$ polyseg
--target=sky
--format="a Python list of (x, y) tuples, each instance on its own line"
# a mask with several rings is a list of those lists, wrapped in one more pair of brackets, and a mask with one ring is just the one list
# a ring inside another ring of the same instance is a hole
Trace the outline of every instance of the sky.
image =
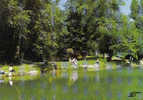
[[(125, 5), (120, 7), (121, 14), (122, 13), (126, 15), (129, 15), (130, 13), (130, 9), (131, 1), (133, 0), (124, 0), (125, 4)], [(64, 3), (68, 0), (61, 0), (60, 2), (60, 6), (63, 10), (64, 9), (63, 4), (64, 6)]]
[(125, 5), (120, 7), (120, 11), (124, 14), (129, 15), (130, 13), (130, 9), (131, 1), (133, 0), (124, 0), (125, 4)]
[(60, 2), (60, 6), (63, 10), (65, 8), (63, 7), (65, 2), (68, 0), (61, 0)]

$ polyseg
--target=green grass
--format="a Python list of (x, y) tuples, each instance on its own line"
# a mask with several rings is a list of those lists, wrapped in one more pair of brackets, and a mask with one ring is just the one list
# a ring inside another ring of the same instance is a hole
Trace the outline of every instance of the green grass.
[[(23, 64), (19, 66), (13, 66), (13, 70), (14, 68), (15, 72), (13, 72), (13, 75), (12, 80), (16, 80), (14, 81), (18, 80), (22, 80), (20, 79), (25, 80), (32, 80), (38, 78), (40, 74), (40, 69), (37, 67), (32, 66), (27, 64)], [(5, 82), (7, 82), (9, 81), (9, 74), (8, 76), (9, 72), (9, 67), (11, 66), (7, 65), (3, 65), (0, 69), (1, 71), (2, 69), (5, 73), (2, 77), (3, 80), (4, 78)], [(28, 72), (33, 71), (34, 70), (38, 71), (37, 75), (36, 76), (32, 76), (28, 74)], [(21, 76), (21, 67), (24, 66), (24, 68), (22, 72), (24, 72), (24, 75)]]
[(88, 65), (92, 65), (95, 64), (96, 60), (79, 60), (78, 63), (79, 66), (83, 64), (85, 63), (83, 62), (87, 62)]
[[(28, 73), (30, 71), (34, 70), (38, 71), (38, 75), (40, 75), (40, 67), (39, 69), (38, 65), (35, 65), (33, 66), (29, 64), (23, 64), (19, 66), (13, 66), (13, 67), (15, 71), (14, 75), (17, 77), (13, 78), (15, 80), (20, 80), (21, 78), (24, 79), (28, 80), (32, 78), (31, 77), (30, 75), (19, 76), (21, 67), (24, 66), (24, 73)], [(72, 72), (70, 71), (74, 70), (71, 63), (67, 61), (61, 62), (63, 61), (58, 61), (60, 62), (56, 62), (58, 69), (64, 70), (68, 72)], [(99, 69), (102, 70), (106, 70), (107, 64), (108, 63), (111, 65), (112, 69), (112, 70), (117, 68), (117, 64), (114, 62), (107, 62), (106, 59), (99, 59), (100, 65)], [(83, 63), (84, 65), (86, 61), (87, 66), (88, 65), (93, 65), (97, 62), (95, 61), (97, 60), (93, 59), (88, 60), (90, 59), (86, 60), (78, 60), (78, 70), (83, 71), (81, 70), (85, 70), (82, 68)], [(0, 69), (1, 70), (5, 71), (7, 74), (9, 71), (9, 65), (1, 65), (2, 67)], [(138, 67), (138, 65), (133, 63), (131, 64), (134, 68)], [(86, 70), (91, 71), (95, 71), (95, 69), (93, 68), (89, 68)], [(64, 64), (65, 63), (67, 67), (66, 69), (62, 69)], [(120, 65), (124, 67), (125, 66), (129, 66), (125, 64), (122, 64), (124, 65)], [(8, 78), (7, 75), (4, 75), (4, 78)]]

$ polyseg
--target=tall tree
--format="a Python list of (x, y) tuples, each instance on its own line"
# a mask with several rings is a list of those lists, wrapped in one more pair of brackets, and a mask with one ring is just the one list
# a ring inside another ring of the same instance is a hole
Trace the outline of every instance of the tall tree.
[(27, 30), (26, 26), (29, 21), (28, 14), (27, 16), (27, 11), (24, 11), (20, 6), (19, 8), (17, 0), (12, 0), (4, 1), (2, 0), (1, 3), (2, 4), (1, 9), (1, 16), (0, 20), (1, 24), (1, 33), (0, 38), (2, 39), (0, 39), (2, 43), (1, 44), (1, 48), (0, 53), (1, 51), (1, 56), (0, 58), (3, 63), (5, 61), (9, 63), (12, 62), (18, 62), (19, 58), (21, 55), (21, 51), (20, 47), (21, 43), (22, 40), (21, 40), (24, 35), (27, 31)]
[[(117, 29), (117, 24), (120, 14), (118, 14), (119, 10), (119, 4), (120, 6), (119, 0), (96, 0), (98, 1), (88, 0), (84, 1), (80, 0), (75, 1), (69, 0), (67, 1), (68, 5), (68, 16), (66, 21), (69, 34), (68, 38), (66, 38), (68, 42), (67, 42), (70, 48), (75, 48), (73, 49), (81, 51), (84, 50), (94, 53), (97, 48), (99, 48), (99, 51), (104, 54), (105, 53), (111, 54), (112, 57), (113, 50), (111, 50), (111, 46), (115, 44), (116, 40), (115, 36)], [(104, 45), (100, 45), (103, 44), (104, 42)], [(108, 41), (103, 41), (106, 40)], [(112, 29), (113, 27), (113, 31)]]
[(42, 8), (42, 1), (40, 0), (25, 0), (24, 10), (29, 10), (28, 16), (29, 14), (30, 18), (30, 22), (28, 26), (28, 29), (29, 31), (27, 35), (28, 39), (26, 40), (28, 41), (27, 48), (25, 51), (26, 54), (28, 54), (24, 56), (28, 59), (32, 59), (36, 61), (40, 60), (41, 59), (42, 59), (41, 55), (39, 51), (41, 51), (38, 49), (40, 49), (39, 47), (38, 40), (41, 33), (40, 32), (40, 27), (39, 29), (38, 24), (40, 20), (40, 18), (41, 12), (40, 12)]
[(131, 7), (131, 16), (134, 20), (135, 19), (138, 17), (139, 9), (139, 4), (138, 0), (132, 0)]
[(28, 25), (30, 21), (28, 13), (29, 12), (28, 10), (24, 10), (23, 8), (18, 5), (18, 1), (16, 0), (10, 0), (8, 5), (10, 13), (9, 12), (9, 17), (8, 21), (9, 25), (9, 29), (11, 32), (12, 37), (11, 35), (13, 46), (12, 46), (14, 49), (14, 56), (13, 54), (14, 58), (13, 59), (17, 60), (14, 62), (18, 62), (23, 58), (25, 42), (27, 38), (26, 36), (29, 31), (28, 29)]

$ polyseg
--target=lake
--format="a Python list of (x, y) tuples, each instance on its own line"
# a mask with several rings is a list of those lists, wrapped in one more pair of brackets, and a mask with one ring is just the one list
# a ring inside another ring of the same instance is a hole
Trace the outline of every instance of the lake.
[(111, 69), (106, 70), (102, 71), (88, 71), (84, 69), (76, 70), (60, 70), (48, 72), (47, 74), (42, 75), (36, 79), (32, 80), (22, 81), (24, 80), (18, 81), (14, 81), (10, 80), (9, 82), (5, 83), (6, 82), (0, 84), (0, 100), (143, 100), (143, 94), (141, 93), (138, 94), (134, 97), (128, 97), (130, 92), (136, 91), (139, 92), (143, 92), (143, 69), (139, 68), (136, 68), (127, 67), (123, 68), (119, 68), (115, 70)]

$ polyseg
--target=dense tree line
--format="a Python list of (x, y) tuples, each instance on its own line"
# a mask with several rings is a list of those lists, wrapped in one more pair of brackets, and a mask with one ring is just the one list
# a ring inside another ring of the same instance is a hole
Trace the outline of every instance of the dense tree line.
[(101, 54), (109, 54), (109, 60), (111, 60), (112, 56), (121, 53), (125, 56), (130, 55), (137, 60), (141, 59), (143, 54), (143, 48), (142, 50), (143, 42), (143, 27), (142, 29), (143, 21), (143, 0), (132, 0), (131, 9), (131, 13), (129, 16), (123, 15), (120, 11), (120, 6), (124, 4), (124, 0), (67, 0), (65, 4), (65, 8), (61, 9), (59, 5), (60, 0), (0, 0), (0, 53), (0, 62), (5, 63), (9, 63), (13, 62), (16, 63), (20, 63), (24, 59), (32, 61), (55, 60), (59, 59), (62, 60), (65, 58), (67, 48), (72, 48), (76, 56), (82, 55), (83, 51), (88, 53), (88, 55), (95, 55), (96, 50)]

